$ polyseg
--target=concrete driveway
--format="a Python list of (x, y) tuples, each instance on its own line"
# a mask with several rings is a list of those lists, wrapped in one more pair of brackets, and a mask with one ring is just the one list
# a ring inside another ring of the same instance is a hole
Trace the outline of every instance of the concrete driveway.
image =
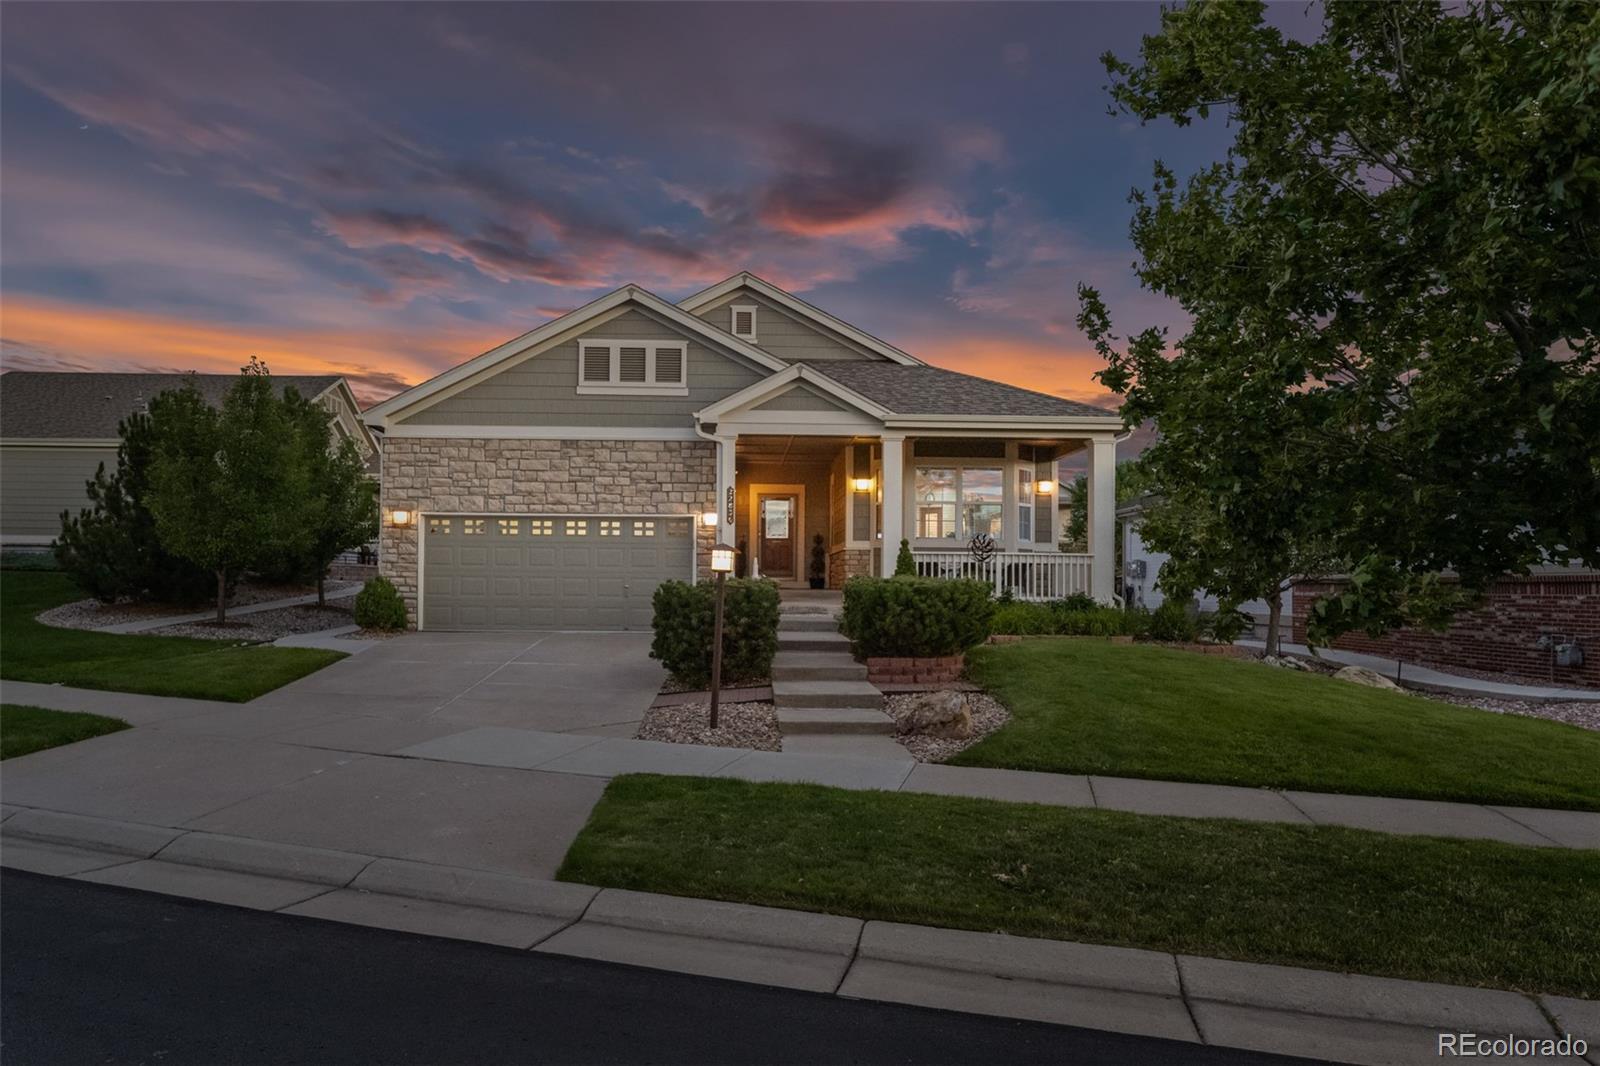
[(666, 676), (661, 666), (648, 657), (649, 633), (506, 632), (502, 633), (411, 633), (389, 640), (254, 701), (252, 707), (283, 709), (315, 706), (344, 715), (371, 716), (394, 721), (455, 727), (498, 726), (547, 731), (631, 736)]

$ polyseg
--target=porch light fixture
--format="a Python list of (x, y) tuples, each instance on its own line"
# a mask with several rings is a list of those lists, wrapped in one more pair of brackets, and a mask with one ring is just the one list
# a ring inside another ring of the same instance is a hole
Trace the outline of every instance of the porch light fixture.
[(1042, 479), (1036, 482), (1036, 489), (1039, 494), (1048, 495), (1052, 494), (1055, 489), (1055, 482), (1050, 479)]
[(700, 524), (705, 527), (709, 528), (714, 527), (718, 524), (718, 513), (715, 511), (707, 511), (700, 514)]
[(413, 516), (411, 511), (406, 509), (395, 509), (391, 511), (391, 524), (396, 527), (407, 527), (412, 524)]
[(713, 573), (722, 574), (731, 573), (734, 569), (734, 563), (735, 549), (725, 544), (719, 543), (712, 549), (710, 566)]
[(857, 477), (852, 479), (852, 488), (858, 492), (869, 492), (873, 489), (874, 483), (874, 479), (870, 477)]
[(714, 623), (709, 718), (709, 727), (715, 731), (719, 724), (719, 708), (723, 650), (725, 587), (726, 576), (734, 569), (735, 550), (725, 543), (719, 542), (713, 547), (711, 555), (711, 569), (716, 574)]

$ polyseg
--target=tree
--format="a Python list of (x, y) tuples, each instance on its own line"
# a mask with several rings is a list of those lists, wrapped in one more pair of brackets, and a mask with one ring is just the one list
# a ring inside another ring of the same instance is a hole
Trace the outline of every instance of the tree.
[(307, 468), (309, 461), (303, 433), (298, 433), (263, 364), (254, 359), (228, 394), (220, 411), (209, 406), (193, 385), (164, 394), (152, 403), (152, 421), (158, 427), (147, 502), (164, 548), (214, 574), (218, 625), (226, 621), (227, 581), (265, 552), (288, 555), (304, 552), (310, 535), (303, 517), (308, 507)]
[(116, 469), (109, 474), (102, 463), (86, 486), (91, 505), (74, 516), (65, 510), (61, 515), (62, 531), (52, 548), (59, 563), (87, 593), (107, 603), (124, 597), (145, 598), (176, 602), (194, 602), (205, 598), (213, 575), (164, 549), (157, 535), (155, 520), (146, 504), (155, 433), (150, 414), (134, 413), (120, 423)]
[(375, 483), (367, 476), (364, 462), (354, 441), (347, 436), (330, 445), (330, 413), (292, 389), (285, 390), (284, 402), (305, 463), (306, 505), (302, 515), (306, 530), (299, 555), (305, 572), (316, 576), (319, 606), (325, 606), (325, 580), (332, 562), (341, 553), (368, 543), (377, 536), (379, 519)]
[[(1170, 352), (1160, 331), (1146, 330), (1118, 349), (1096, 292), (1083, 289), (1083, 323), (1108, 361), (1099, 378), (1123, 398), (1128, 424), (1152, 418), (1163, 439), (1149, 461), (1174, 502), (1165, 522), (1190, 578), (1231, 597), (1262, 586), (1261, 573), (1327, 556), (1353, 575), (1347, 593), (1317, 604), (1311, 635), (1321, 641), (1350, 628), (1441, 623), (1501, 574), (1600, 551), (1600, 137), (1600, 7), (1584, 3), (1371, 4), (1328, 0), (1319, 37), (1302, 43), (1265, 24), (1261, 3), (1198, 1), (1163, 13), (1160, 33), (1144, 39), (1137, 65), (1106, 56), (1116, 106), (1144, 121), (1167, 118), (1182, 126), (1224, 108), (1235, 136), (1226, 159), (1182, 181), (1158, 163), (1151, 190), (1135, 193), (1131, 230), (1143, 286), (1178, 299), (1192, 324)], [(1264, 556), (1261, 567), (1237, 568), (1253, 550)]]

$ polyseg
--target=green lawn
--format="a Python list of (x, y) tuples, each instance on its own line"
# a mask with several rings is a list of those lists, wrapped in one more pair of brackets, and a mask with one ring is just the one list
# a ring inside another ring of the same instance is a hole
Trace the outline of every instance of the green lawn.
[(226, 641), (132, 635), (115, 635), (45, 626), (33, 620), (38, 611), (84, 597), (64, 573), (0, 571), (0, 678), (126, 692), (244, 702), (344, 658), (342, 653), (316, 649), (249, 647)]
[(119, 719), (86, 713), (66, 712), (25, 705), (0, 704), (0, 760), (27, 754), (129, 728), (129, 724)]
[(954, 764), (1544, 807), (1600, 810), (1600, 733), (1556, 723), (1476, 710), (1308, 674), (1169, 649), (1085, 639), (1031, 641), (976, 649), (968, 655), (971, 676), (1007, 705), (1014, 717), (1007, 726), (951, 760)]
[(1148, 948), (1200, 955), (1586, 997), (1600, 996), (1600, 852), (1390, 835), (1333, 827), (1158, 817), (918, 794), (839, 790), (817, 786), (639, 775), (614, 779), (567, 855), (557, 877), (588, 884), (819, 911), (868, 918)]

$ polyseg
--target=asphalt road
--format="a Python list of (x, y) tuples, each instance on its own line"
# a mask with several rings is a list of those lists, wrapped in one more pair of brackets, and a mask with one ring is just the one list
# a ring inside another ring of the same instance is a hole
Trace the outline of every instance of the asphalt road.
[(7, 1066), (38, 1063), (329, 1063), (1048, 1063), (1255, 1064), (1305, 1062), (1147, 1038), (851, 1000), (252, 911), (7, 870), (0, 875), (0, 1037)]

